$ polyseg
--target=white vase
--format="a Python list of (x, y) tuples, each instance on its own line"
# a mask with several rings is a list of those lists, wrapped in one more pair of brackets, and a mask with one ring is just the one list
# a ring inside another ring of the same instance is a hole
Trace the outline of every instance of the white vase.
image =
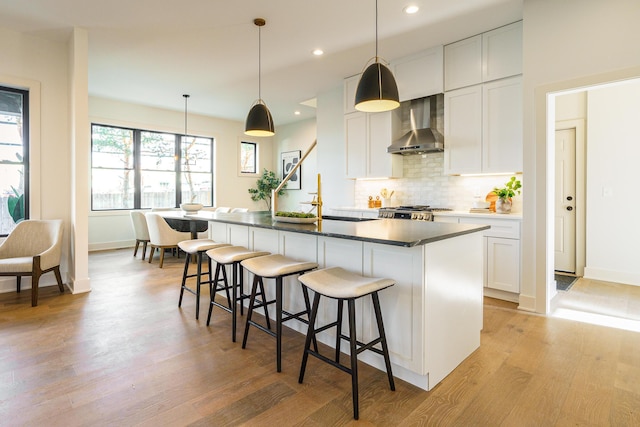
[(512, 205), (512, 201), (513, 200), (509, 199), (498, 198), (496, 201), (495, 207), (496, 209), (496, 213), (503, 214), (507, 214), (511, 212)]

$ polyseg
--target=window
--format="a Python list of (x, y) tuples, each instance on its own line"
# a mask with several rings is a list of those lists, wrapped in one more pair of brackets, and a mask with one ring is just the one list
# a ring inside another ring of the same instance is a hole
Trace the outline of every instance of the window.
[(28, 190), (29, 176), (29, 148), (28, 91), (0, 86), (0, 215), (0, 235), (6, 236), (14, 229), (17, 223), (29, 217), (29, 194)]
[(183, 202), (197, 202), (210, 207), (213, 201), (213, 139), (207, 138), (116, 127), (93, 124), (92, 129), (92, 210), (103, 210), (177, 207)]
[(257, 144), (250, 142), (241, 142), (240, 153), (240, 170), (241, 174), (257, 174)]

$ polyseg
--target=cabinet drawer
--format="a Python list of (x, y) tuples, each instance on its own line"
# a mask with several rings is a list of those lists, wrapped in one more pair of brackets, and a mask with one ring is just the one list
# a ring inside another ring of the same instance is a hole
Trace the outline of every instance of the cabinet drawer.
[(473, 224), (490, 225), (491, 229), (485, 231), (484, 235), (488, 237), (500, 237), (505, 238), (520, 239), (520, 221), (516, 220), (484, 218), (477, 218), (461, 217), (459, 222), (462, 223)]

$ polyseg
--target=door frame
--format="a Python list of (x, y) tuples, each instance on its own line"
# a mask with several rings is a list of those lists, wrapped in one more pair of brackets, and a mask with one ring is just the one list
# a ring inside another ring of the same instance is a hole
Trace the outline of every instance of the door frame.
[[(555, 131), (573, 129), (575, 130), (576, 157), (575, 161), (576, 181), (575, 207), (576, 213), (576, 237), (575, 246), (576, 254), (575, 267), (576, 269), (575, 274), (580, 277), (584, 275), (584, 270), (586, 262), (586, 141), (585, 134), (586, 132), (584, 119), (574, 119), (570, 120), (555, 121)], [(549, 207), (553, 212), (555, 205)]]

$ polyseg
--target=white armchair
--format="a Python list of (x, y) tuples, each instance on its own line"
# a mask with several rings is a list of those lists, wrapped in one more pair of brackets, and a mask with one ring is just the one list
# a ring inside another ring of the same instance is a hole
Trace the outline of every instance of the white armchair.
[(154, 250), (157, 248), (160, 253), (160, 263), (159, 267), (162, 268), (164, 259), (164, 249), (178, 249), (178, 244), (179, 242), (191, 239), (191, 233), (177, 231), (170, 227), (162, 216), (156, 213), (150, 213), (145, 213), (150, 240), (149, 244), (151, 248), (148, 262), (151, 263), (154, 254)]
[(17, 292), (21, 292), (21, 276), (30, 276), (32, 283), (32, 306), (37, 306), (38, 300), (38, 293), (40, 277), (44, 274), (53, 271), (55, 275), (60, 292), (65, 292), (60, 272), (60, 263), (62, 248), (62, 236), (63, 224), (62, 220), (26, 220), (17, 224), (17, 226), (0, 246), (0, 276), (17, 276)]
[(144, 212), (140, 211), (130, 211), (130, 214), (135, 236), (136, 240), (133, 257), (135, 257), (139, 248), (140, 243), (143, 243), (142, 260), (145, 260), (147, 245), (150, 240), (149, 233), (145, 216)]

